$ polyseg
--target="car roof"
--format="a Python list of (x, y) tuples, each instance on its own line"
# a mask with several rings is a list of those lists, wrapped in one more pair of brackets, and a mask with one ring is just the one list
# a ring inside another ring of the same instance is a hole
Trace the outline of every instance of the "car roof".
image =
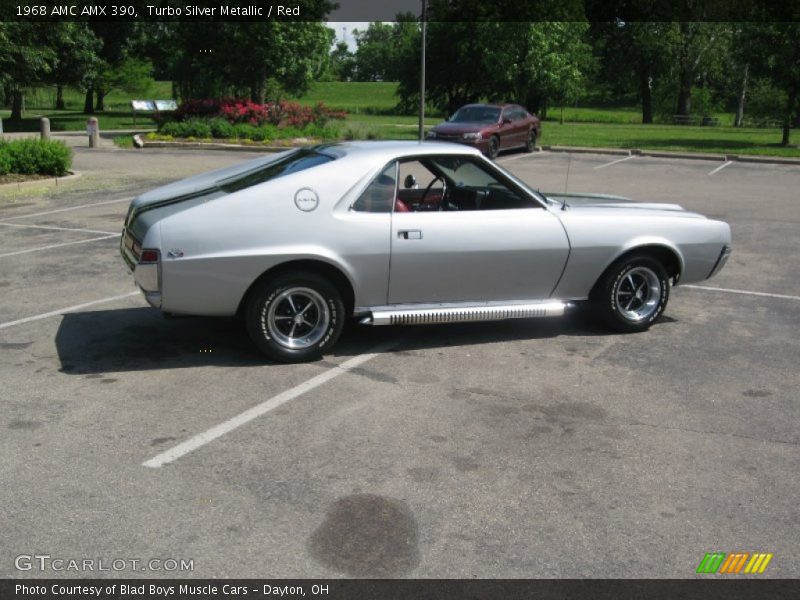
[(382, 160), (386, 162), (393, 159), (401, 157), (418, 156), (434, 154), (480, 155), (480, 151), (475, 148), (461, 144), (433, 141), (352, 141), (350, 142), (339, 142), (318, 146), (319, 149), (331, 148), (343, 152), (345, 156), (355, 158), (367, 158), (378, 161)]
[(502, 108), (507, 108), (511, 107), (522, 108), (522, 106), (518, 104), (508, 103), (499, 104), (493, 103), (474, 103), (470, 104), (466, 104), (459, 108), (472, 107), (479, 107)]

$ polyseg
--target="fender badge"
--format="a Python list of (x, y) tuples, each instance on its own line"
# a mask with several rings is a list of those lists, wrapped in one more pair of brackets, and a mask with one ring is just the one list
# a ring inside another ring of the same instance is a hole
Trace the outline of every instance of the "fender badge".
[(316, 209), (319, 203), (319, 199), (317, 194), (313, 189), (306, 187), (298, 189), (294, 196), (294, 201), (298, 209), (305, 212), (310, 212)]
[(167, 254), (171, 258), (179, 258), (184, 256), (184, 254), (182, 250), (178, 249), (170, 249)]

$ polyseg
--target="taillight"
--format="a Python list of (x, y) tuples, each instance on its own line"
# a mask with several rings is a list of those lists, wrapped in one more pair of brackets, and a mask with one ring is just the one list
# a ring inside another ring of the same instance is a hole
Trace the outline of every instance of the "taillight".
[(141, 254), (140, 259), (140, 264), (151, 263), (157, 263), (159, 260), (159, 251), (154, 249), (144, 249)]

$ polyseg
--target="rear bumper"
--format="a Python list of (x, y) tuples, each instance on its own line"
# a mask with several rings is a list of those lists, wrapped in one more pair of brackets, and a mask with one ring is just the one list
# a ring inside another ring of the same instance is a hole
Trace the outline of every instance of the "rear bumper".
[(141, 252), (141, 244), (128, 231), (123, 230), (120, 246), (120, 252), (124, 262), (134, 277), (134, 281), (148, 303), (155, 308), (161, 308), (161, 262), (156, 262), (143, 264), (139, 263)]

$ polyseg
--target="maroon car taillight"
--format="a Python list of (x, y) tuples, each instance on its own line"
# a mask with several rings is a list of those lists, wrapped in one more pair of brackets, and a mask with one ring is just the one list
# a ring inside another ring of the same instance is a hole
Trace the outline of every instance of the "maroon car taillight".
[(155, 263), (159, 262), (160, 256), (159, 250), (153, 249), (144, 249), (141, 254), (139, 263), (141, 264)]

